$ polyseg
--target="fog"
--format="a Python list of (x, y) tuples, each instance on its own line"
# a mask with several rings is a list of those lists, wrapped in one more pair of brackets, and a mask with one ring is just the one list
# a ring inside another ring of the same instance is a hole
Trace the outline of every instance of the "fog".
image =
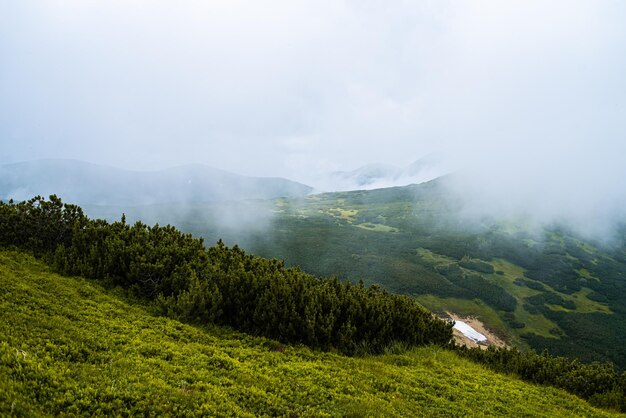
[[(350, 188), (329, 181), (329, 173), (354, 170), (372, 162), (404, 167), (433, 151), (443, 156), (441, 172), (457, 172), (454, 190), (465, 199), (467, 215), (498, 214), (530, 215), (542, 220), (566, 219), (588, 230), (607, 231), (615, 218), (625, 215), (626, 199), (626, 3), (619, 1), (430, 1), (408, 2), (352, 1), (186, 1), (0, 1), (0, 163), (46, 158), (70, 158), (135, 170), (155, 170), (189, 163), (203, 164), (245, 175), (285, 177), (325, 190)], [(416, 178), (403, 176), (374, 183), (377, 187), (430, 179), (433, 175)]]

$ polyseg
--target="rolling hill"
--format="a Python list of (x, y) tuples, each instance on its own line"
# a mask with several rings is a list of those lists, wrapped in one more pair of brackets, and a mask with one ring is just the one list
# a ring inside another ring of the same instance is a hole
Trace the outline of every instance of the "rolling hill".
[[(314, 274), (380, 284), (392, 291), (412, 295), (431, 310), (479, 317), (490, 329), (515, 346), (522, 348), (548, 349), (552, 353), (576, 357), (586, 361), (611, 360), (623, 370), (626, 366), (626, 312), (626, 231), (618, 229), (611, 244), (588, 239), (561, 225), (538, 228), (519, 219), (495, 219), (469, 220), (460, 215), (460, 203), (449, 197), (443, 184), (447, 179), (441, 178), (424, 184), (375, 190), (321, 194), (299, 199), (278, 199), (261, 202), (242, 202), (230, 204), (161, 205), (139, 208), (99, 208), (99, 212), (90, 214), (115, 219), (123, 210), (130, 219), (141, 219), (149, 223), (170, 223), (213, 242), (220, 238), (263, 256), (284, 258), (289, 265), (297, 265)], [(225, 213), (230, 222), (224, 222)]]
[(0, 404), (0, 415), (22, 417), (69, 415), (109, 416), (289, 416), (293, 417), (326, 416), (618, 416), (598, 409), (562, 390), (525, 383), (511, 376), (495, 373), (442, 348), (432, 347), (417, 348), (401, 354), (391, 352), (379, 356), (351, 357), (294, 346), (213, 326), (193, 326), (155, 315), (151, 306), (129, 297), (119, 288), (105, 289), (96, 281), (53, 274), (48, 266), (23, 253), (12, 251), (0, 251)]
[(259, 178), (242, 176), (201, 165), (190, 165), (157, 171), (133, 171), (98, 165), (72, 160), (38, 160), (0, 166), (0, 199), (24, 200), (37, 195), (47, 196), (51, 194), (56, 194), (65, 200), (84, 205), (143, 205), (168, 202), (210, 202), (249, 199), (267, 199), (279, 197), (297, 197), (306, 196), (313, 189), (305, 185), (281, 178)]

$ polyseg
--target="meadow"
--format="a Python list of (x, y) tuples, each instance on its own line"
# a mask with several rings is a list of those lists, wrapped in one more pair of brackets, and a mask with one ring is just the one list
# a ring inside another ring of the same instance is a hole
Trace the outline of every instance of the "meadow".
[(0, 259), (0, 415), (25, 417), (48, 416), (284, 416), (288, 417), (325, 416), (618, 416), (613, 413), (593, 408), (586, 402), (561, 390), (525, 383), (512, 376), (492, 372), (441, 347), (429, 346), (407, 350), (390, 348), (387, 353), (375, 356), (353, 357), (292, 345), (215, 326), (193, 326), (155, 314), (155, 307), (128, 294), (123, 288), (104, 288), (97, 282), (78, 277), (66, 277), (53, 273), (49, 266), (22, 252), (1, 251)]

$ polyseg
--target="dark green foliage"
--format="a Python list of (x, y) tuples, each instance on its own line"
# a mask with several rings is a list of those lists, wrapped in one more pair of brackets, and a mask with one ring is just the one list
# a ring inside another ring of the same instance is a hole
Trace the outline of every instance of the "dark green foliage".
[[(29, 202), (0, 204), (0, 233), (3, 245), (15, 245), (49, 258), (59, 271), (101, 279), (134, 291), (143, 298), (154, 301), (166, 314), (191, 322), (224, 324), (255, 334), (261, 334), (284, 342), (301, 343), (325, 349), (334, 348), (346, 353), (367, 352), (379, 353), (398, 345), (447, 344), (451, 336), (451, 324), (439, 320), (408, 297), (389, 294), (380, 287), (343, 283), (336, 279), (324, 280), (304, 273), (296, 268), (285, 268), (284, 262), (251, 256), (236, 246), (228, 249), (220, 240), (217, 246), (205, 249), (202, 242), (171, 227), (149, 227), (139, 222), (131, 226), (123, 220), (112, 224), (99, 220), (90, 220), (75, 206), (62, 204), (56, 197), (49, 202), (37, 197)], [(608, 364), (583, 365), (578, 361), (507, 350), (472, 350), (456, 348), (465, 356), (500, 371), (517, 374), (528, 381), (557, 386), (590, 400), (597, 405), (613, 408), (624, 408), (624, 379)], [(522, 326), (511, 312), (515, 307), (504, 290), (476, 274), (464, 272), (455, 262), (440, 271), (452, 286), (460, 286), (506, 311), (505, 317), (512, 327)], [(529, 298), (535, 307), (563, 300), (548, 296), (542, 300)], [(81, 351), (74, 350), (65, 356), (71, 361), (83, 361)], [(169, 362), (169, 355), (158, 350), (150, 350), (141, 354), (147, 357), (161, 355)], [(232, 363), (217, 361), (215, 367), (227, 369)], [(562, 324), (562, 318), (555, 318), (555, 322)], [(611, 325), (615, 329), (622, 329), (616, 323)], [(46, 226), (51, 218), (55, 224)]]
[(543, 305), (536, 305), (528, 303), (524, 303), (523, 306), (524, 310), (531, 314), (539, 314), (548, 311), (549, 309), (548, 307), (542, 304)]
[(494, 274), (494, 269), (492, 265), (484, 262), (480, 260), (472, 259), (465, 257), (457, 264), (464, 268), (471, 269), (477, 271), (481, 273), (490, 274)]
[(71, 241), (73, 228), (82, 228), (85, 224), (86, 219), (81, 208), (75, 205), (64, 204), (53, 194), (48, 201), (39, 196), (28, 201), (17, 203), (11, 201), (7, 203), (0, 201), (0, 245), (7, 246), (12, 245), (30, 250), (39, 255), (52, 251), (59, 245), (68, 245)]
[(546, 291), (546, 286), (539, 282), (533, 280), (529, 280), (524, 278), (517, 278), (514, 282), (516, 285), (521, 286), (525, 286), (532, 289), (539, 291)]
[[(567, 353), (571, 357), (577, 357), (584, 361), (598, 360), (615, 362), (619, 366), (626, 363), (626, 354), (623, 349), (626, 345), (626, 321), (623, 316), (613, 315), (607, 315), (600, 313), (586, 313), (555, 311), (547, 309), (544, 314), (549, 319), (558, 324), (562, 330), (573, 339), (562, 339), (546, 338), (533, 335), (522, 335), (532, 346), (541, 350), (548, 349), (552, 352)], [(605, 340), (604, 329), (613, 329), (614, 333), (609, 340)], [(604, 342), (602, 350), (598, 350), (598, 342)]]
[(539, 307), (546, 304), (559, 305), (564, 307), (568, 309), (576, 309), (575, 303), (570, 300), (567, 300), (555, 293), (548, 291), (544, 291), (546, 292), (529, 297), (525, 299), (528, 304)]
[[(432, 250), (459, 259), (464, 256), (487, 260), (495, 258), (503, 258), (524, 268), (527, 277), (549, 285), (555, 290), (569, 294), (573, 293), (581, 289), (581, 284), (577, 270), (584, 265), (580, 260), (568, 256), (573, 252), (580, 253), (580, 249), (573, 240), (565, 240), (565, 245), (548, 239), (543, 245), (524, 245), (522, 239), (527, 238), (523, 233), (518, 236), (499, 233), (497, 230), (473, 234), (459, 231), (460, 236), (455, 235), (452, 228), (444, 233), (450, 236), (448, 240), (444, 241), (438, 236), (432, 239), (437, 243)], [(556, 236), (560, 237), (560, 231), (555, 231)], [(460, 251), (465, 251), (461, 256)]]
[[(563, 307), (571, 311), (559, 316), (556, 325), (565, 331), (558, 342), (553, 338), (533, 348), (549, 347), (560, 355), (577, 356), (578, 332), (574, 331), (576, 323), (567, 318), (585, 305), (585, 296), (604, 305), (606, 309), (598, 310), (598, 317), (613, 317), (626, 318), (626, 263), (622, 263), (625, 250), (616, 243), (612, 247), (587, 241), (565, 230), (552, 228), (539, 232), (504, 232), (495, 221), (480, 227), (455, 224), (453, 211), (445, 207), (426, 185), (393, 190), (329, 194), (297, 202), (284, 202), (284, 210), (272, 220), (272, 234), (231, 234), (228, 238), (233, 242), (241, 242), (255, 254), (284, 257), (289, 265), (299, 265), (309, 272), (321, 275), (336, 274), (345, 279), (363, 278), (366, 283), (378, 283), (391, 291), (415, 295), (432, 294), (448, 305), (444, 310), (455, 311), (457, 299), (478, 299), (488, 305), (505, 312), (515, 306), (514, 295), (527, 313), (545, 316), (545, 312)], [(585, 357), (595, 351), (591, 359), (602, 360), (609, 358), (622, 369), (626, 368), (623, 334), (603, 320), (597, 323), (594, 341), (586, 340)], [(507, 271), (505, 277), (482, 274), (484, 281), (460, 279), (477, 270), (463, 268), (447, 271), (442, 266), (468, 260), (493, 260), (494, 267), (500, 258), (521, 269)], [(329, 207), (358, 212), (358, 216), (371, 220), (382, 214), (386, 220), (385, 225), (399, 230), (392, 233), (369, 231), (358, 227), (358, 220), (349, 222), (327, 214)], [(559, 300), (532, 305), (523, 299), (529, 294), (521, 288), (518, 294), (506, 287), (503, 281), (510, 280), (510, 273), (518, 276), (516, 284), (541, 292), (559, 296)], [(514, 328), (515, 323), (505, 321), (510, 336), (520, 338), (535, 330), (530, 322), (523, 328)], [(425, 249), (439, 259), (434, 263), (428, 256), (422, 257), (417, 249)], [(205, 227), (195, 225), (190, 229), (211, 238)], [(290, 213), (290, 206), (304, 211), (306, 218), (299, 217), (295, 208)], [(583, 294), (572, 298), (566, 296), (583, 288)], [(533, 344), (540, 340), (525, 338)], [(492, 291), (482, 291), (488, 286)]]
[(503, 319), (508, 323), (511, 328), (518, 329), (525, 328), (526, 324), (517, 320), (514, 313), (512, 312), (505, 312), (503, 315)]
[[(441, 347), (429, 346), (409, 349), (402, 343), (393, 344), (380, 356), (348, 357), (243, 334), (223, 327), (211, 326), (191, 326), (170, 318), (154, 316), (149, 304), (113, 289), (107, 290), (92, 280), (53, 274), (46, 265), (21, 252), (0, 250), (0, 417), (36, 418), (53, 416), (142, 417), (423, 417), (475, 416), (612, 417), (616, 414), (596, 409), (577, 397), (555, 388), (532, 385), (510, 376), (492, 371)], [(615, 399), (619, 394), (610, 391), (606, 396)]]
[(51, 258), (56, 269), (65, 274), (105, 280), (133, 291), (141, 297), (157, 301), (163, 312), (174, 317), (194, 322), (224, 324), (254, 334), (259, 334), (285, 342), (300, 343), (324, 349), (334, 348), (346, 353), (365, 351), (379, 353), (395, 341), (411, 345), (446, 344), (452, 336), (452, 324), (438, 319), (409, 297), (389, 294), (379, 287), (343, 283), (336, 279), (319, 279), (296, 268), (285, 268), (284, 262), (248, 255), (238, 247), (228, 248), (220, 241), (217, 246), (205, 249), (202, 241), (169, 226), (149, 227), (138, 221), (132, 227), (123, 220), (109, 224), (102, 220), (89, 220), (77, 206), (63, 204), (52, 195), (50, 203), (39, 197), (27, 202), (0, 204), (0, 233), (3, 245), (14, 245)]
[(508, 321), (508, 324), (512, 327), (510, 328), (519, 329), (525, 328), (526, 324), (523, 322), (522, 322), (515, 320), (511, 320), (513, 321)]
[[(517, 299), (520, 319), (529, 305), (532, 309), (524, 313), (545, 316), (542, 312), (566, 307), (574, 315), (573, 302), (579, 312), (596, 312), (606, 317), (626, 318), (626, 227), (622, 226), (610, 232), (614, 237), (610, 244), (594, 241), (560, 225), (542, 226), (529, 224), (523, 219), (468, 219), (446, 189), (446, 178), (434, 181), (405, 187), (315, 195), (304, 199), (283, 199), (255, 203), (242, 212), (242, 205), (162, 205), (158, 207), (89, 209), (113, 221), (124, 210), (130, 217), (150, 223), (171, 223), (212, 243), (221, 237), (230, 245), (237, 243), (252, 254), (285, 259), (288, 266), (301, 266), (304, 271), (320, 276), (336, 275), (343, 280), (363, 280), (367, 284), (379, 284), (392, 292), (418, 296), (425, 302), (428, 294), (433, 296), (432, 308), (452, 312), (473, 306), (473, 315), (481, 315), (495, 327), (507, 325), (501, 332), (518, 341), (529, 332), (547, 337), (549, 324), (545, 321), (529, 322), (519, 331), (502, 321), (487, 320), (488, 301), (439, 274), (434, 267), (468, 258), (488, 262), (505, 275), (482, 273), (469, 269), (495, 285), (500, 285)], [(612, 321), (601, 321), (597, 324), (596, 341), (586, 344), (598, 361), (610, 357), (621, 369), (626, 368), (624, 333), (608, 326)], [(268, 221), (268, 228), (230, 228), (219, 222), (219, 214), (233, 209), (256, 219), (261, 211)], [(530, 305), (523, 300), (534, 292), (508, 286), (515, 277), (522, 278), (519, 283), (539, 292), (555, 292), (566, 300), (565, 305)], [(555, 342), (550, 349), (561, 355), (576, 356), (578, 339), (573, 333), (563, 332), (563, 342)], [(376, 230), (364, 228), (364, 221), (383, 227)], [(563, 323), (554, 323), (562, 330), (575, 328)], [(502, 320), (503, 310), (496, 313)]]
[(456, 264), (448, 264), (450, 265), (438, 267), (436, 271), (446, 277), (449, 281), (458, 286), (458, 291), (453, 296), (471, 298), (479, 298), (495, 308), (504, 311), (514, 311), (518, 301), (501, 287), (490, 282), (479, 275), (473, 273), (467, 274)]
[(498, 348), (491, 346), (486, 350), (478, 348), (468, 348), (464, 346), (455, 346), (457, 353), (485, 365), (490, 368), (500, 372), (516, 374), (524, 380), (539, 384), (548, 385), (564, 389), (569, 392), (588, 400), (594, 405), (626, 412), (626, 372), (620, 375), (615, 369), (612, 363), (605, 363), (595, 362), (586, 364), (574, 359), (551, 356), (545, 351), (540, 355), (532, 351), (522, 352), (514, 349)]

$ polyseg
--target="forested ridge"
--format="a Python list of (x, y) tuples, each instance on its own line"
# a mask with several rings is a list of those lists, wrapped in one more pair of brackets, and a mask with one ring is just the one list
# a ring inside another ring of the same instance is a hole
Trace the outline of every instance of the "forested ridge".
[(229, 248), (220, 242), (214, 247), (205, 248), (203, 241), (169, 226), (147, 226), (140, 222), (128, 226), (124, 218), (114, 223), (86, 218), (80, 207), (64, 203), (54, 195), (48, 200), (39, 197), (23, 202), (0, 202), (0, 245), (29, 251), (46, 261), (62, 274), (84, 276), (124, 288), (153, 303), (166, 315), (191, 323), (227, 325), (239, 330), (289, 343), (304, 344), (313, 348), (336, 350), (346, 354), (381, 353), (398, 344), (405, 347), (434, 344), (454, 349), (461, 355), (501, 372), (512, 373), (528, 381), (559, 387), (591, 401), (594, 405), (625, 411), (626, 376), (609, 363), (586, 364), (562, 357), (503, 349), (478, 350), (455, 346), (450, 342), (452, 324), (437, 318), (409, 297), (390, 294), (380, 287), (340, 282), (336, 279), (319, 279), (296, 268), (286, 268), (283, 262), (249, 255), (237, 247)]

